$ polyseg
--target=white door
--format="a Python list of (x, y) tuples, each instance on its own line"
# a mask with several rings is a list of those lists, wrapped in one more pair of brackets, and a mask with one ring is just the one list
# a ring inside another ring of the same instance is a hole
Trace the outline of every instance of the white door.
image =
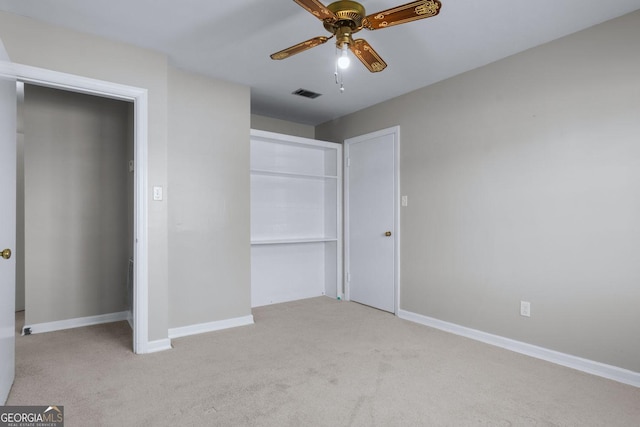
[(347, 272), (347, 281), (350, 300), (394, 313), (396, 308), (396, 283), (397, 267), (396, 262), (397, 235), (397, 166), (398, 128), (392, 128), (345, 141), (346, 161), (345, 188), (346, 202), (346, 220), (345, 241)]
[(11, 64), (0, 40), (0, 362), (0, 405), (5, 403), (14, 380), (15, 367), (15, 257), (10, 252), (15, 250), (16, 225), (16, 79), (11, 70)]

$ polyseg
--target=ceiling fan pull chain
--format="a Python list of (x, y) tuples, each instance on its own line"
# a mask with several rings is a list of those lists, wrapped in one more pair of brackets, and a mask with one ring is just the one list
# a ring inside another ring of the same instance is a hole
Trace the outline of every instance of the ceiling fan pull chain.
[(344, 90), (344, 86), (343, 73), (338, 70), (336, 70), (335, 75), (336, 84), (340, 86), (340, 93), (343, 93), (345, 89)]
[(334, 74), (335, 78), (335, 83), (340, 86), (340, 93), (344, 93), (344, 87), (343, 74), (339, 67), (338, 66), (337, 60), (336, 59), (335, 66), (335, 70)]

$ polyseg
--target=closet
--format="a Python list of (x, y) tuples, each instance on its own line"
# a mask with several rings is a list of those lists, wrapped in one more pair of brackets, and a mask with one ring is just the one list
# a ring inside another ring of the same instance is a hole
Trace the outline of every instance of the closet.
[(132, 285), (129, 279), (130, 259), (133, 254), (133, 172), (130, 167), (134, 146), (133, 130), (134, 126), (133, 103), (29, 84), (24, 84), (24, 100), (19, 106), (21, 121), (18, 140), (18, 176), (17, 269), (17, 295), (24, 294), (20, 308), (25, 309), (25, 326), (33, 333), (126, 319), (131, 307)]
[(251, 300), (253, 307), (324, 295), (334, 298), (342, 298), (342, 144), (333, 143), (257, 130), (251, 130)]

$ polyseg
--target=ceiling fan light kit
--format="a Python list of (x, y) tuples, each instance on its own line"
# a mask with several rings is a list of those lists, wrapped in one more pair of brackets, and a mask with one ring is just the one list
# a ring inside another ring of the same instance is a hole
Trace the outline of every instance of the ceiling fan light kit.
[(341, 52), (337, 62), (338, 67), (343, 70), (348, 68), (350, 64), (350, 59), (348, 55), (348, 46), (344, 45), (343, 45), (340, 50)]
[[(364, 28), (368, 30), (376, 30), (406, 23), (438, 15), (441, 8), (441, 2), (437, 0), (427, 0), (415, 1), (376, 13), (367, 15), (364, 6), (355, 1), (343, 0), (337, 1), (325, 6), (318, 0), (293, 0), (299, 5), (322, 21), (325, 29), (332, 34), (330, 37), (320, 36), (295, 45), (270, 55), (273, 60), (281, 60), (325, 43), (335, 37), (336, 48), (339, 52), (336, 64), (336, 82), (338, 82), (338, 69), (343, 69), (348, 65), (349, 59), (347, 55), (348, 50), (364, 64), (371, 73), (379, 72), (388, 67), (386, 63), (365, 39), (353, 39), (353, 35)], [(345, 90), (341, 83), (341, 91)]]

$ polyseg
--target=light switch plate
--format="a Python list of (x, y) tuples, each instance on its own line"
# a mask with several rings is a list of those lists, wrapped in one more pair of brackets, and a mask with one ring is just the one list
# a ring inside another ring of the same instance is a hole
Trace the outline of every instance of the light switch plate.
[(525, 301), (521, 301), (521, 305), (520, 312), (521, 316), (528, 317), (532, 316), (531, 315), (531, 313), (530, 302)]
[(163, 188), (160, 186), (154, 186), (153, 189), (153, 200), (156, 201), (162, 201), (163, 199)]

